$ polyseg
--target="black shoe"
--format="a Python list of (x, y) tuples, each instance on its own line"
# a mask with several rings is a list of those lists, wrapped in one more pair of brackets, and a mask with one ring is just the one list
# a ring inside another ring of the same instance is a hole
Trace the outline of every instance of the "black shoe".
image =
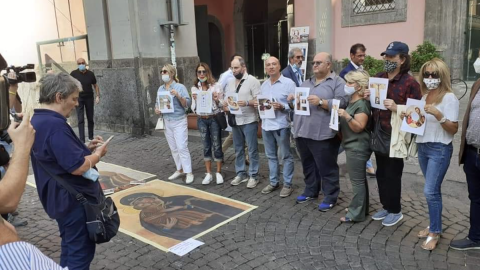
[(453, 249), (458, 250), (467, 250), (480, 249), (480, 242), (475, 242), (471, 240), (468, 237), (463, 239), (458, 240), (454, 240), (450, 243), (450, 247)]

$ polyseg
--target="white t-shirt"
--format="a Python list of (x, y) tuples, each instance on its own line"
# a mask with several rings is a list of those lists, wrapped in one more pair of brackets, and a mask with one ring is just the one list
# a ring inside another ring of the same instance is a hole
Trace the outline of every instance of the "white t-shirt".
[[(440, 123), (434, 116), (430, 114), (426, 114), (426, 122), (425, 131), (423, 136), (417, 135), (416, 142), (417, 143), (437, 142), (445, 144), (449, 144), (453, 139), (453, 135), (449, 133), (443, 129)], [(434, 106), (450, 121), (453, 122), (458, 122), (459, 106), (459, 102), (456, 96), (452, 93), (447, 93), (443, 98), (442, 102)], [(422, 98), (424, 102), (426, 98), (425, 94)]]

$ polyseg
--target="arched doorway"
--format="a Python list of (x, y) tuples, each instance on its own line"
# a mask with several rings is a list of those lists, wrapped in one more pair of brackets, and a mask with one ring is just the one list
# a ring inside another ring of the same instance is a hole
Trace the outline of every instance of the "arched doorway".
[(210, 56), (211, 67), (214, 77), (218, 79), (220, 75), (226, 68), (224, 65), (225, 61), (224, 62), (225, 56), (225, 49), (224, 34), (221, 23), (216, 17), (209, 15), (208, 29), (209, 31)]

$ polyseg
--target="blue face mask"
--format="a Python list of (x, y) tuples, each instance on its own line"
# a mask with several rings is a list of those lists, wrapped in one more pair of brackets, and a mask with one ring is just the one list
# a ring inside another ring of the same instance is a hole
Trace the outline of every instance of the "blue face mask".
[(292, 67), (293, 69), (298, 70), (299, 70), (299, 66), (298, 68), (297, 64), (293, 64)]
[(99, 175), (98, 171), (93, 168), (90, 168), (89, 170), (85, 172), (82, 176), (87, 179), (92, 180), (90, 181), (96, 182), (98, 180), (99, 176)]
[(79, 66), (78, 64), (78, 69), (81, 71), (85, 71), (86, 69), (86, 65), (82, 64), (80, 64)]

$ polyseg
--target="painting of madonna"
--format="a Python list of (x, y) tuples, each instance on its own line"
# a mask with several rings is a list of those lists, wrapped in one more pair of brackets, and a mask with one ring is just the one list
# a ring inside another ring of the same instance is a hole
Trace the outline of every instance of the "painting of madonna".
[(163, 197), (153, 193), (143, 192), (128, 195), (120, 199), (120, 204), (140, 211), (139, 216), (140, 222), (142, 227), (156, 234), (182, 241), (186, 240), (207, 230), (243, 212), (244, 210), (231, 206), (208, 200), (186, 195)]

